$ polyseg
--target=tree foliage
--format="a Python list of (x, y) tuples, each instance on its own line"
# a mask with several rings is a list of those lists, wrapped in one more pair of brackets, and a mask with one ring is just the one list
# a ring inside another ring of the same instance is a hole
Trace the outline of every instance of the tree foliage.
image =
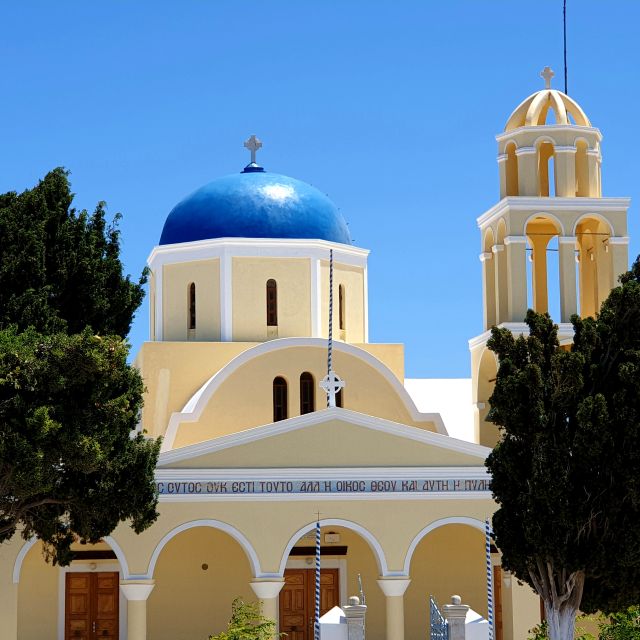
[(143, 384), (139, 372), (127, 363), (128, 345), (124, 339), (142, 299), (146, 273), (134, 284), (122, 272), (119, 231), (106, 223), (104, 205), (100, 203), (93, 215), (71, 209), (72, 196), (66, 172), (56, 168), (34, 188), (19, 195), (11, 192), (0, 196), (0, 543), (19, 533), (26, 539), (35, 535), (43, 541), (47, 558), (64, 565), (72, 560), (71, 544), (77, 540), (93, 543), (112, 532), (121, 520), (131, 520), (131, 527), (138, 533), (155, 521), (157, 498), (153, 479), (160, 444), (135, 433), (142, 404)]
[(120, 233), (115, 225), (107, 225), (105, 203), (99, 203), (92, 215), (72, 208), (73, 196), (66, 171), (59, 168), (52, 171), (35, 187), (20, 194), (13, 192), (0, 194), (0, 328), (16, 325), (21, 331), (31, 326), (44, 333), (63, 331), (71, 334), (81, 332), (87, 325), (100, 335), (114, 334), (124, 337), (128, 334), (134, 313), (141, 303), (144, 295), (143, 286), (146, 281), (146, 270), (136, 284), (124, 276), (120, 256)]
[(640, 259), (605, 301), (596, 319), (572, 317), (575, 333), (571, 348), (560, 348), (555, 327), (547, 314), (527, 313), (528, 336), (515, 337), (506, 329), (494, 328), (488, 346), (498, 355), (499, 367), (488, 419), (501, 428), (501, 439), (486, 461), (492, 476), (492, 490), (499, 507), (492, 521), (497, 545), (503, 553), (503, 565), (542, 596), (551, 628), (554, 617), (579, 608), (585, 611), (619, 611), (640, 600)]

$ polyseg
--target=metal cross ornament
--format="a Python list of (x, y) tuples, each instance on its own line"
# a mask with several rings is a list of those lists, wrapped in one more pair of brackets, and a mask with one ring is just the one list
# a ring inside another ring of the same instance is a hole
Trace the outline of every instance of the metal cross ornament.
[(256, 163), (256, 152), (263, 146), (261, 141), (257, 138), (258, 137), (254, 134), (247, 139), (244, 144), (244, 147), (248, 149), (251, 153), (251, 163)]
[(551, 89), (551, 81), (555, 74), (550, 67), (546, 66), (540, 74), (540, 75), (545, 81), (545, 89)]
[(327, 376), (324, 377), (320, 383), (320, 387), (327, 393), (328, 399), (328, 406), (331, 408), (336, 406), (336, 397), (340, 390), (345, 387), (345, 382), (332, 370), (330, 370)]

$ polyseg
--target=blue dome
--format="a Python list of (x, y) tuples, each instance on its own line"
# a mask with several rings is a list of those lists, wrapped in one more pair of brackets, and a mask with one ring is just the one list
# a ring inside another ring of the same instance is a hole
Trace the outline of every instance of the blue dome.
[(349, 230), (343, 218), (331, 200), (315, 188), (303, 182), (286, 176), (265, 172), (258, 165), (250, 165), (241, 173), (221, 177), (202, 187), (177, 204), (169, 214), (165, 222), (160, 241), (161, 245), (227, 237), (319, 239), (351, 245)]

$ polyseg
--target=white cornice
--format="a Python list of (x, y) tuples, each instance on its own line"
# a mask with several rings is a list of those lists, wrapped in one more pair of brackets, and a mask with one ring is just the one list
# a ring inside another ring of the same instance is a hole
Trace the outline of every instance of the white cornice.
[(499, 142), (506, 139), (510, 139), (522, 133), (537, 133), (542, 136), (545, 131), (561, 132), (564, 131), (579, 133), (591, 133), (596, 135), (598, 141), (602, 141), (602, 134), (598, 128), (575, 125), (566, 125), (544, 125), (524, 126), (505, 132), (496, 135), (496, 140)]
[(554, 212), (573, 211), (583, 213), (603, 213), (626, 212), (630, 205), (631, 199), (626, 197), (618, 198), (554, 197), (507, 196), (477, 218), (477, 223), (481, 230), (508, 211)]
[[(479, 461), (483, 461), (489, 453), (490, 449), (477, 444), (455, 439), (449, 436), (367, 415), (346, 409), (336, 408), (330, 408), (249, 429), (236, 433), (175, 449), (161, 452), (157, 465), (162, 467), (234, 447), (314, 426), (333, 420), (337, 420), (359, 426), (471, 456), (477, 457)], [(426, 417), (431, 414), (421, 414)]]
[(369, 250), (343, 244), (323, 240), (289, 239), (220, 238), (219, 238), (215, 239), (155, 246), (146, 260), (150, 268), (154, 271), (164, 264), (177, 263), (216, 258), (224, 256), (307, 258), (328, 259), (329, 250), (333, 248), (335, 260), (341, 263), (365, 267)]
[(608, 240), (608, 244), (613, 245), (628, 245), (630, 240), (628, 236), (623, 236), (619, 237), (609, 237)]
[[(505, 328), (511, 331), (512, 334), (517, 335), (528, 335), (529, 331), (528, 325), (523, 322), (516, 323), (512, 322), (500, 323), (499, 328)], [(472, 351), (477, 347), (485, 345), (488, 340), (491, 336), (491, 330), (488, 330), (468, 340), (469, 349)], [(574, 332), (572, 323), (557, 323), (559, 340), (562, 340), (568, 337), (572, 337)]]

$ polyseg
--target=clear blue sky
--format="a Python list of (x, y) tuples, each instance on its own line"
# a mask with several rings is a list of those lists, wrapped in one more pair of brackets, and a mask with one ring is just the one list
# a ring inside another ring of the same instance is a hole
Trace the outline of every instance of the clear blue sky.
[[(468, 339), (481, 331), (481, 277), (476, 217), (498, 200), (495, 134), (501, 131), (511, 110), (526, 96), (543, 86), (538, 74), (545, 64), (556, 69), (556, 86), (562, 88), (562, 0), (477, 0), (415, 1), (337, 0), (309, 1), (147, 0), (76, 1), (26, 0), (0, 6), (2, 91), (0, 102), (0, 191), (26, 189), (56, 165), (71, 169), (77, 207), (92, 209), (98, 200), (106, 200), (110, 213), (121, 212), (126, 271), (138, 275), (160, 234), (166, 214), (184, 196), (215, 177), (240, 170), (248, 159), (241, 143), (253, 132), (265, 142), (259, 158), (266, 168), (310, 182), (329, 195), (342, 210), (357, 245), (371, 249), (369, 277), (371, 341), (405, 343), (408, 376), (457, 377), (469, 375)], [(640, 252), (637, 212), (640, 201), (640, 58), (639, 47), (640, 1), (569, 0), (569, 91), (604, 135), (603, 195), (632, 197), (630, 256)], [(136, 350), (148, 334), (146, 300), (130, 336)]]

